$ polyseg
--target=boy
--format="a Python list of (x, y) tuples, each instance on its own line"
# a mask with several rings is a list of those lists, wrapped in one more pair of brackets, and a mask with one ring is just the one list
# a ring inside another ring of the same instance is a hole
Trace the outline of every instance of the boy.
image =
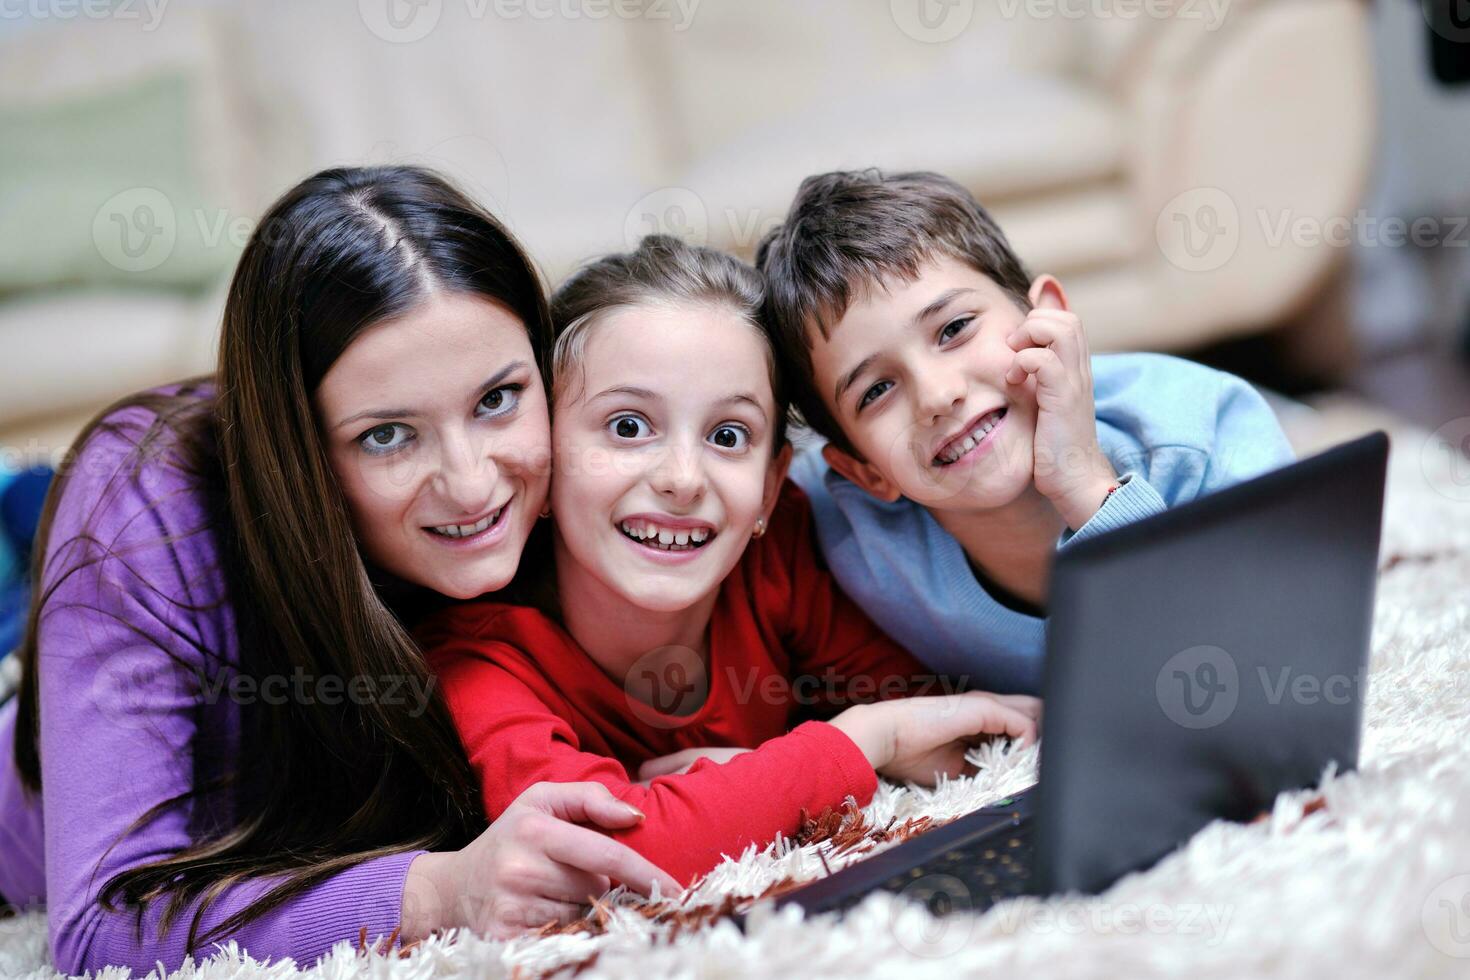
[(1148, 353), (1090, 357), (1084, 333), (1059, 281), (1047, 274), (1031, 279), (988, 214), (955, 182), (933, 173), (886, 174), (870, 170), (817, 175), (804, 180), (782, 226), (772, 229), (759, 246), (756, 261), (769, 280), (768, 314), (797, 411), (827, 443), (800, 456), (790, 474), (810, 497), (823, 555), (842, 587), (882, 628), (938, 673), (971, 675), (991, 691), (1039, 692), (1049, 563), (1054, 550), (1290, 462), (1292, 452), (1272, 412), (1258, 393), (1239, 378), (1182, 360)]

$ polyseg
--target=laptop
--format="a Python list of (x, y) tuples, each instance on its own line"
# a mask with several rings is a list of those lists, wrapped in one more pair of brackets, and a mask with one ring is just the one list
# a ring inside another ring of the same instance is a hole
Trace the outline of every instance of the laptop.
[(1315, 785), (1329, 765), (1348, 771), (1358, 762), (1389, 439), (1379, 432), (1060, 551), (1053, 566), (1043, 690), (1045, 716), (1038, 785), (1022, 794), (993, 804), (773, 899), (778, 907), (795, 902), (810, 914), (845, 910), (877, 888), (903, 894), (940, 916), (955, 909), (978, 911), (1020, 894), (1099, 893), (1127, 872), (1149, 868), (1214, 819), (1249, 821), (1270, 808), (1279, 792)]

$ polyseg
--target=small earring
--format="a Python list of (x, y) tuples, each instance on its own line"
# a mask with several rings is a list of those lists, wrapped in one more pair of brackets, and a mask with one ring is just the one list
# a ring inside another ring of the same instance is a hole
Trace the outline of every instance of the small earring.
[(766, 522), (764, 517), (758, 517), (756, 520), (753, 535), (754, 538), (760, 538), (766, 533)]
[(551, 515), (551, 504), (548, 502), (539, 513), (539, 517), (543, 519), (549, 518)]

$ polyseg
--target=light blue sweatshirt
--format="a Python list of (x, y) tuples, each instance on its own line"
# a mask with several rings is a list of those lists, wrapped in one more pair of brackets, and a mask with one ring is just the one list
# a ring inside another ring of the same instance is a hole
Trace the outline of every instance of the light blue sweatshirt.
[[(959, 543), (921, 506), (905, 498), (889, 504), (878, 500), (828, 467), (816, 445), (801, 453), (790, 474), (811, 499), (821, 551), (839, 584), (885, 631), (938, 674), (967, 677), (970, 686), (998, 692), (1040, 693), (1045, 620), (1002, 606), (977, 580)], [(1092, 357), (1098, 440), (1120, 477), (1121, 485), (1082, 529), (1062, 533), (1057, 546), (1099, 534), (1291, 462), (1295, 458), (1274, 414), (1257, 390), (1235, 376), (1176, 358), (1153, 354), (1113, 354)]]

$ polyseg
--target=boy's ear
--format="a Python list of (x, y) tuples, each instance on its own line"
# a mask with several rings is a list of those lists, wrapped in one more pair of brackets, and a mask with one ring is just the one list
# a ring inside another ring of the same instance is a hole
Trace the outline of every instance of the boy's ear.
[(787, 476), (794, 452), (792, 444), (788, 441), (771, 461), (765, 478), (763, 494), (762, 515), (769, 520)]
[(1053, 275), (1041, 274), (1033, 280), (1028, 293), (1028, 298), (1033, 308), (1067, 310), (1069, 306), (1066, 295), (1060, 282)]
[(829, 443), (822, 446), (822, 455), (832, 469), (877, 499), (890, 503), (896, 501), (901, 495), (899, 488), (891, 482), (873, 465), (859, 460)]

